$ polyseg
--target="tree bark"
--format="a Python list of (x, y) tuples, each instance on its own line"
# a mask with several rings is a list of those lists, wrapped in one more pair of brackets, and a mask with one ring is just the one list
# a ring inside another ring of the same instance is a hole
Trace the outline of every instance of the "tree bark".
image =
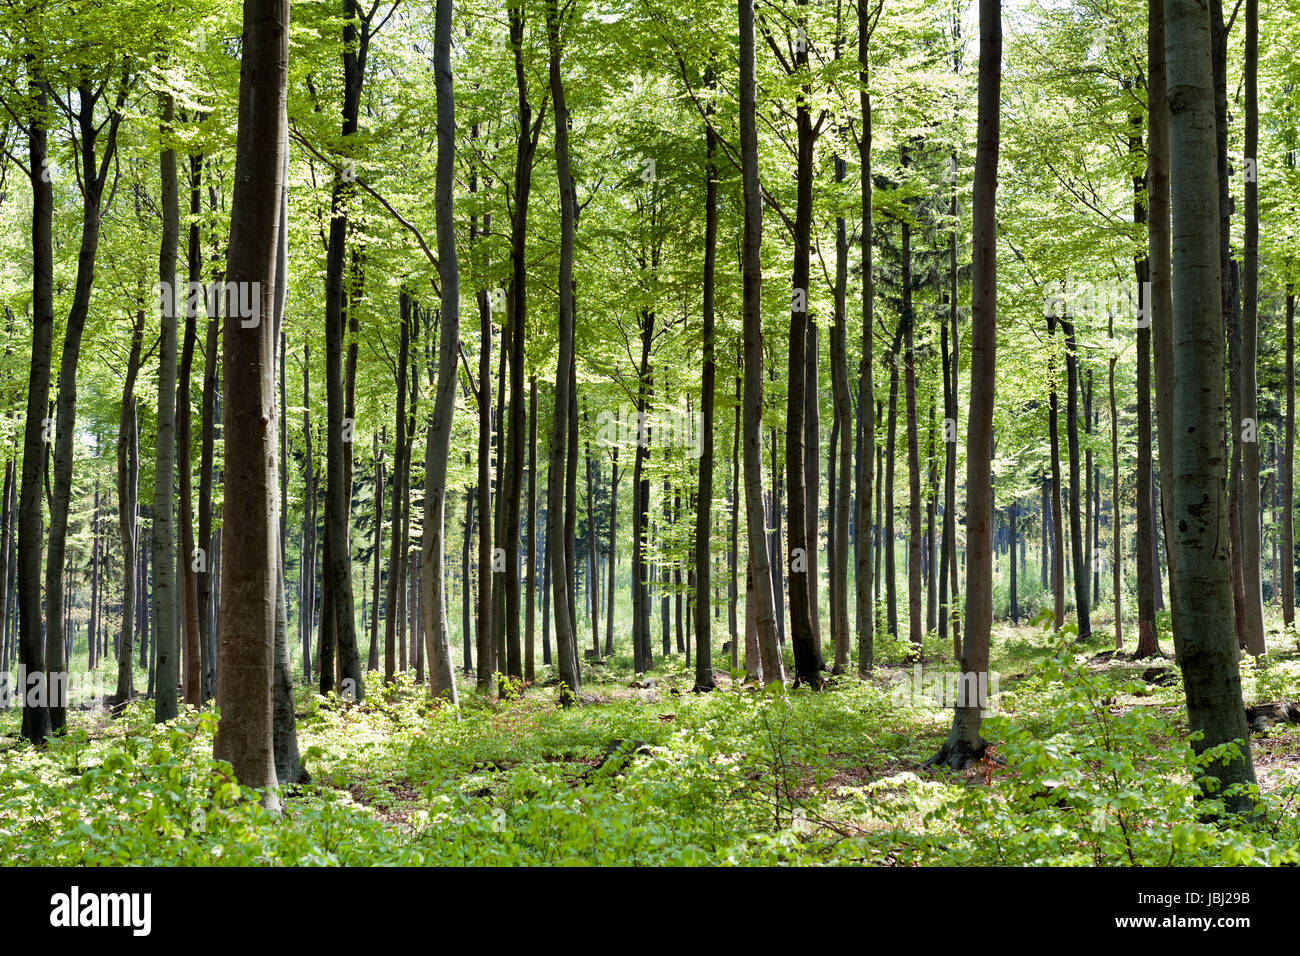
[(425, 469), (426, 473), (422, 581), (423, 615), (431, 696), (458, 705), (458, 691), (450, 655), (446, 607), (444, 517), (446, 491), (446, 471), (457, 386), (457, 356), (459, 348), (459, 282), (453, 201), (455, 166), (455, 115), (451, 56), (452, 0), (440, 0), (436, 3), (434, 53), (438, 143), (435, 204), (441, 308), (436, 391), (433, 412), (427, 434)]
[(564, 528), (565, 459), (571, 401), (572, 369), (574, 358), (574, 307), (573, 262), (576, 221), (575, 198), (569, 163), (569, 116), (561, 72), (561, 26), (557, 0), (547, 0), (546, 23), (549, 57), (549, 84), (554, 105), (556, 166), (561, 216), (561, 234), (558, 284), (559, 306), (555, 402), (549, 458), (548, 520), (547, 545), (550, 552), (558, 666), (561, 683), (560, 699), (567, 705), (575, 700), (580, 687), (576, 656), (576, 637), (568, 590), (571, 572), (568, 561)]
[[(762, 666), (762, 679), (769, 684), (784, 684), (784, 672), (777, 636), (767, 543), (762, 481), (762, 447), (763, 363), (761, 279), (762, 196), (759, 178), (757, 130), (754, 13), (753, 0), (738, 0), (740, 141), (744, 208), (744, 225), (742, 251), (742, 315), (744, 350), (744, 460), (747, 532), (750, 569), (752, 573), (753, 623)], [(747, 617), (751, 602), (747, 593)]]
[(1260, 458), (1258, 434), (1258, 390), (1257, 385), (1259, 237), (1258, 169), (1258, 0), (1245, 0), (1246, 26), (1245, 49), (1245, 163), (1249, 175), (1244, 176), (1245, 222), (1243, 265), (1243, 306), (1240, 385), (1242, 414), (1236, 424), (1236, 438), (1241, 440), (1243, 456), (1241, 508), (1244, 603), (1244, 641), (1247, 651), (1256, 657), (1266, 653), (1262, 598), (1260, 478)]
[(122, 553), (122, 602), (121, 631), (118, 647), (118, 673), (114, 705), (119, 708), (134, 696), (133, 671), (133, 627), (135, 622), (137, 562), (138, 450), (138, 420), (134, 390), (141, 362), (145, 314), (141, 309), (135, 316), (124, 379), (119, 419), (116, 485), (118, 504), (119, 535)]
[(226, 496), (240, 504), (227, 514), (222, 533), (229, 563), (222, 580), (216, 697), (221, 713), (214, 749), (216, 758), (230, 762), (241, 784), (263, 790), (263, 804), (277, 809), (272, 709), (278, 549), (277, 543), (274, 370), (275, 330), (272, 323), (281, 194), (285, 164), (283, 131), (287, 102), (289, 0), (245, 0), (238, 128), (227, 278), (232, 283), (258, 283), (256, 325), (228, 311), (225, 319), (223, 368), (226, 387)]
[[(158, 414), (152, 537), (154, 573), (153, 596), (157, 646), (155, 720), (160, 723), (177, 717), (180, 645), (176, 573), (177, 568), (174, 527), (174, 479), (176, 462), (177, 296), (175, 291), (179, 237), (179, 200), (175, 149), (163, 148), (160, 163), (162, 230), (159, 275), (162, 291), (162, 316), (159, 352)], [(173, 98), (163, 95), (161, 128), (164, 138), (169, 137), (174, 116)]]
[(992, 615), (992, 439), (996, 376), (996, 191), (999, 142), (1002, 33), (1000, 19), (1000, 0), (979, 0), (979, 25), (980, 29), (977, 140), (973, 195), (971, 387), (967, 437), (967, 523), (968, 545), (964, 643), (961, 664), (965, 694), (955, 708), (952, 729), (943, 747), (927, 764), (961, 768), (981, 756), (986, 746), (980, 732), (984, 702), (977, 691), (972, 702), (971, 676), (987, 679)]
[[(711, 547), (713, 512), (714, 404), (715, 380), (715, 281), (718, 221), (716, 169), (714, 161), (716, 143), (711, 122), (706, 122), (706, 130), (704, 266), (702, 304), (703, 363), (701, 382), (701, 433), (694, 547), (695, 604), (694, 608), (695, 666), (695, 691), (708, 691), (714, 687), (711, 636)], [(613, 510), (611, 505), (611, 561), (613, 542)], [(713, 115), (711, 103), (707, 114)], [(711, 72), (708, 85), (713, 85)]]
[[(1172, 459), (1175, 469), (1173, 515), (1177, 606), (1174, 634), (1183, 671), (1189, 730), (1201, 734), (1191, 742), (1196, 753), (1237, 740), (1241, 755), (1214, 764), (1212, 770), (1220, 789), (1255, 783), (1237, 661), (1226, 517), (1223, 506), (1224, 337), (1220, 290), (1219, 223), (1216, 205), (1217, 165), (1205, 160), (1214, 152), (1215, 108), (1209, 20), (1205, 6), (1194, 0), (1166, 0), (1165, 36), (1169, 86), (1172, 230), (1174, 366), (1176, 373)], [(1229, 810), (1246, 809), (1252, 802), (1245, 793), (1225, 797)], [(1183, 629), (1180, 623), (1193, 621), (1196, 626)]]

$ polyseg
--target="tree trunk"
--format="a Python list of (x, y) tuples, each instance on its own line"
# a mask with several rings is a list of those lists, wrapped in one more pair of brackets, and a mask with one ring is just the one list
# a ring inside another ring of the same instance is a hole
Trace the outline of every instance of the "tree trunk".
[[(1136, 331), (1137, 345), (1136, 391), (1137, 405), (1136, 510), (1136, 552), (1138, 611), (1138, 633), (1137, 660), (1160, 655), (1155, 622), (1155, 528), (1152, 487), (1153, 473), (1151, 411), (1151, 301), (1148, 296), (1150, 269), (1149, 256), (1134, 259), (1135, 275), (1139, 292), (1139, 318)], [(1135, 172), (1133, 178), (1134, 202), (1134, 222), (1140, 226), (1147, 224), (1147, 203), (1142, 195), (1144, 188), (1143, 178)], [(1137, 157), (1141, 152), (1140, 114), (1135, 112), (1131, 120), (1134, 129), (1129, 138), (1129, 153)], [(1122, 628), (1117, 614), (1117, 649), (1122, 647)], [(1112, 357), (1110, 373), (1113, 383), (1114, 361)], [(1117, 428), (1112, 420), (1112, 433)]]
[[(1119, 486), (1119, 428), (1115, 380), (1116, 352), (1111, 352), (1108, 377), (1111, 433), (1111, 488), (1110, 519), (1112, 542), (1112, 582), (1114, 597), (1114, 620), (1115, 650), (1123, 649), (1123, 630), (1122, 549), (1123, 527)], [(1114, 314), (1109, 317), (1108, 338), (1114, 338)]]
[(908, 221), (902, 223), (903, 289), (903, 308), (902, 321), (905, 327), (904, 379), (907, 438), (908, 488), (908, 586), (909, 640), (915, 654), (920, 654), (923, 637), (922, 573), (921, 547), (923, 530), (922, 523), (920, 458), (919, 453), (919, 424), (917, 407), (911, 258), (911, 227)]
[(1070, 476), (1069, 498), (1070, 502), (1070, 536), (1079, 642), (1087, 641), (1091, 636), (1088, 587), (1091, 561), (1084, 554), (1085, 539), (1080, 526), (1081, 518), (1086, 517), (1087, 501), (1080, 502), (1082, 478), (1080, 473), (1081, 463), (1078, 422), (1079, 418), (1078, 397), (1080, 389), (1076, 335), (1072, 317), (1063, 317), (1061, 321), (1066, 343), (1067, 383), (1067, 430)]
[(452, 0), (440, 0), (436, 3), (434, 52), (438, 142), (435, 204), (441, 308), (438, 348), (438, 370), (434, 407), (427, 434), (425, 469), (426, 473), (422, 579), (423, 617), (432, 696), (457, 706), (458, 692), (449, 647), (445, 586), (444, 514), (446, 491), (446, 468), (456, 396), (459, 337), (459, 282), (453, 201), (455, 166), (455, 118), (451, 56)]
[(864, 677), (870, 673), (874, 664), (875, 609), (874, 597), (877, 579), (874, 572), (872, 543), (876, 530), (872, 517), (875, 442), (874, 395), (874, 287), (872, 237), (873, 231), (873, 188), (871, 155), (872, 133), (872, 113), (869, 90), (869, 43), (872, 31), (869, 8), (866, 3), (858, 3), (858, 67), (860, 120), (862, 127), (858, 140), (860, 168), (860, 218), (859, 237), (861, 257), (861, 354), (859, 366), (859, 393), (858, 412), (861, 419), (862, 448), (857, 475), (858, 508), (856, 533), (859, 544), (856, 572), (858, 639), (858, 674)]
[(405, 579), (406, 543), (403, 537), (404, 508), (407, 498), (405, 486), (410, 474), (406, 455), (408, 446), (406, 401), (408, 385), (407, 378), (410, 360), (411, 302), (409, 291), (403, 289), (399, 295), (399, 347), (396, 374), (396, 397), (393, 493), (390, 508), (391, 540), (385, 606), (384, 635), (384, 684), (393, 684), (396, 678), (398, 662), (397, 634), (399, 626), (399, 592)]
[(135, 317), (123, 386), (119, 420), (116, 483), (118, 506), (119, 531), (122, 553), (122, 617), (117, 659), (118, 663), (117, 685), (114, 700), (115, 706), (120, 707), (134, 697), (133, 670), (133, 626), (135, 622), (137, 563), (138, 441), (138, 422), (134, 390), (141, 362), (145, 314), (141, 309)]
[(276, 262), (286, 145), (282, 132), (286, 121), (289, 15), (289, 0), (245, 0), (238, 130), (227, 278), (237, 290), (257, 286), (256, 316), (245, 319), (226, 310), (223, 367), (227, 392), (225, 489), (228, 500), (241, 503), (227, 514), (222, 532), (229, 566), (220, 579), (222, 589), (216, 700), (221, 713), (213, 755), (232, 764), (240, 784), (263, 790), (263, 804), (278, 809), (273, 739), (272, 693), (278, 556), (276, 462), (273, 452), (276, 444), (274, 381), (275, 330), (272, 321), (276, 276)]
[(967, 437), (967, 524), (968, 546), (964, 644), (961, 662), (963, 697), (956, 702), (952, 729), (943, 747), (928, 763), (960, 768), (982, 755), (986, 745), (980, 733), (983, 707), (982, 695), (970, 684), (987, 678), (992, 617), (992, 433), (996, 378), (996, 194), (999, 141), (1002, 31), (1000, 21), (1000, 0), (979, 0), (980, 30), (977, 141), (973, 194), (971, 387)]
[[(1054, 610), (1053, 631), (1058, 632), (1064, 622), (1065, 608), (1065, 588), (1064, 549), (1062, 540), (1063, 520), (1058, 415), (1057, 377), (1053, 346), (1049, 386), (1049, 423), (1051, 471), (1052, 585), (1054, 593)], [(1054, 339), (1057, 318), (1054, 314), (1048, 316), (1048, 337)]]
[[(711, 548), (713, 511), (714, 403), (715, 381), (715, 281), (718, 221), (716, 169), (714, 162), (716, 141), (710, 121), (706, 126), (704, 270), (702, 311), (703, 361), (701, 384), (701, 430), (695, 534), (694, 574), (695, 578), (695, 691), (708, 691), (714, 687), (710, 619), (712, 569)], [(611, 561), (613, 541), (613, 522), (611, 516)], [(708, 85), (714, 86), (711, 71)], [(711, 104), (707, 113), (713, 115)]]
[[(159, 275), (163, 291), (159, 368), (157, 439), (152, 543), (154, 571), (153, 601), (156, 626), (157, 664), (155, 707), (155, 721), (161, 723), (177, 716), (180, 644), (178, 612), (174, 523), (174, 479), (176, 462), (177, 298), (175, 292), (179, 235), (179, 201), (175, 149), (162, 150), (160, 166), (162, 219), (163, 225)], [(170, 137), (175, 105), (169, 96), (163, 96), (163, 135)]]
[(1245, 222), (1243, 265), (1243, 307), (1240, 386), (1242, 415), (1237, 418), (1234, 439), (1240, 439), (1243, 455), (1241, 506), (1244, 603), (1244, 642), (1248, 652), (1257, 657), (1266, 652), (1262, 602), (1260, 476), (1257, 379), (1258, 323), (1259, 221), (1257, 153), (1258, 149), (1258, 0), (1245, 0), (1246, 15), (1245, 62), (1245, 163), (1248, 175), (1244, 176)]
[[(375, 525), (373, 537), (374, 559), (371, 587), (371, 608), (370, 643), (367, 659), (367, 671), (378, 671), (379, 661), (379, 599), (381, 575), (383, 516), (385, 472), (381, 449), (380, 438), (376, 435), (373, 454), (374, 464), (375, 509), (374, 516)], [(470, 516), (467, 509), (467, 536)]]
[(565, 459), (571, 401), (572, 369), (574, 358), (574, 305), (573, 262), (576, 221), (575, 198), (569, 163), (569, 117), (561, 71), (560, 21), (557, 0), (547, 0), (546, 23), (549, 57), (549, 81), (555, 120), (555, 149), (561, 217), (561, 234), (558, 285), (559, 302), (558, 339), (555, 402), (549, 458), (548, 521), (547, 544), (551, 557), (553, 598), (561, 701), (567, 705), (574, 701), (579, 690), (579, 680), (576, 656), (576, 637), (568, 590), (572, 570), (569, 566), (563, 525), (565, 505)]
[(1286, 288), (1285, 323), (1286, 348), (1285, 368), (1286, 394), (1285, 429), (1282, 467), (1281, 561), (1281, 587), (1284, 625), (1293, 625), (1295, 618), (1294, 514), (1295, 367), (1294, 356), (1295, 295), (1293, 286), (1289, 283)]
[[(178, 477), (180, 547), (178, 557), (177, 581), (180, 586), (178, 617), (184, 633), (183, 680), (185, 704), (199, 708), (203, 701), (201, 647), (197, 583), (197, 567), (206, 564), (206, 555), (196, 555), (192, 496), (191, 413), (190, 389), (199, 309), (203, 307), (191, 293), (186, 297), (185, 324), (177, 382), (176, 403), (176, 466)], [(201, 208), (201, 156), (190, 155), (190, 224), (188, 232), (187, 267), (189, 290), (197, 290), (203, 283), (199, 219)]]
[[(836, 226), (835, 320), (831, 336), (831, 362), (835, 417), (839, 432), (838, 483), (832, 482), (831, 491), (834, 507), (831, 520), (834, 541), (829, 551), (832, 593), (831, 626), (834, 651), (833, 673), (839, 675), (849, 671), (851, 651), (848, 608), (849, 530), (852, 478), (852, 417), (847, 354), (847, 292), (848, 240), (845, 217), (838, 216)], [(843, 182), (847, 164), (838, 156), (835, 161), (836, 181)]]
[[(1217, 167), (1205, 160), (1214, 152), (1215, 123), (1214, 90), (1209, 21), (1205, 7), (1194, 0), (1167, 0), (1165, 23), (1169, 86), (1172, 226), (1174, 367), (1177, 371), (1172, 458), (1175, 469), (1173, 515), (1177, 613), (1174, 634), (1183, 668), (1189, 731), (1201, 734), (1191, 742), (1196, 753), (1238, 740), (1241, 754), (1214, 763), (1215, 790), (1255, 782), (1236, 655), (1226, 517), (1223, 507), (1223, 399), (1224, 363), (1216, 191)], [(1237, 793), (1225, 796), (1229, 809), (1244, 809), (1253, 802), (1247, 794)], [(1184, 630), (1182, 621), (1196, 622)]]
[[(1155, 105), (1148, 108), (1148, 174), (1147, 193), (1151, 295), (1151, 323), (1156, 402), (1156, 430), (1159, 458), (1160, 514), (1164, 535), (1174, 629), (1178, 629), (1177, 575), (1172, 516), (1174, 473), (1172, 453), (1174, 401), (1172, 302), (1171, 281), (1169, 165), (1169, 101), (1166, 69), (1164, 0), (1149, 0), (1148, 9), (1148, 103)], [(1154, 563), (1155, 577), (1154, 588), (1157, 610), (1161, 605), (1160, 564)]]
[[(528, 485), (527, 490), (528, 524), (527, 549), (527, 577), (524, 680), (531, 685), (535, 680), (535, 626), (536, 604), (537, 506), (536, 486), (537, 468), (537, 381), (535, 375), (531, 375), (529, 381)], [(610, 620), (607, 643), (612, 643), (613, 531), (613, 519), (611, 516), (611, 575)]]
[[(744, 210), (742, 258), (742, 315), (744, 350), (744, 461), (747, 533), (750, 568), (753, 580), (752, 599), (755, 636), (762, 662), (762, 679), (769, 684), (784, 684), (783, 665), (777, 638), (770, 568), (766, 546), (766, 518), (763, 507), (762, 458), (763, 354), (761, 296), (761, 248), (763, 199), (759, 180), (756, 105), (755, 44), (753, 0), (738, 0), (740, 141)], [(746, 604), (748, 618), (751, 602), (748, 590)]]

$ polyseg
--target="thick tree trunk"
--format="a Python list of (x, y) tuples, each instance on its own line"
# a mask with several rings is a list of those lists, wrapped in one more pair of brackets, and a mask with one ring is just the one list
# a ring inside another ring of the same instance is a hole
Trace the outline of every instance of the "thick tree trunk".
[[(1173, 515), (1177, 613), (1174, 635), (1182, 665), (1190, 731), (1201, 735), (1191, 742), (1196, 753), (1236, 740), (1241, 754), (1213, 764), (1214, 790), (1255, 783), (1237, 661), (1226, 518), (1223, 507), (1224, 336), (1220, 289), (1219, 225), (1215, 197), (1218, 169), (1206, 160), (1214, 151), (1215, 113), (1210, 23), (1205, 6), (1194, 0), (1166, 0), (1166, 51), (1169, 81), (1174, 331), (1177, 400), (1174, 404), (1172, 461), (1175, 469)], [(1245, 809), (1253, 801), (1241, 792), (1225, 797), (1229, 809)]]
[(216, 696), (221, 715), (214, 748), (215, 757), (230, 762), (240, 783), (263, 790), (263, 803), (277, 808), (272, 701), (278, 553), (274, 370), (275, 330), (273, 324), (277, 250), (286, 144), (283, 137), (287, 100), (289, 0), (245, 0), (238, 129), (227, 278), (238, 289), (257, 287), (256, 315), (247, 319), (226, 312), (223, 367), (226, 390), (226, 499), (241, 503), (227, 514), (223, 529), (228, 567), (220, 579), (222, 590)]

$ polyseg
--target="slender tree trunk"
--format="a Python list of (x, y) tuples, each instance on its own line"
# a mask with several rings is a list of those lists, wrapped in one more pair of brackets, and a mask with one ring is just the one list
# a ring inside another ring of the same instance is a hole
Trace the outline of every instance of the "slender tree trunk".
[[(1156, 403), (1156, 432), (1158, 441), (1161, 518), (1164, 535), (1174, 629), (1179, 628), (1176, 569), (1177, 549), (1174, 545), (1173, 502), (1174, 467), (1172, 459), (1174, 400), (1172, 298), (1171, 283), (1169, 159), (1169, 101), (1165, 53), (1165, 29), (1164, 0), (1148, 0), (1148, 103), (1148, 164), (1147, 201), (1148, 206), (1152, 345)], [(1156, 609), (1161, 607), (1160, 564), (1154, 561)]]
[(407, 378), (410, 359), (411, 301), (409, 292), (403, 288), (399, 295), (400, 326), (399, 331), (399, 347), (396, 374), (396, 397), (393, 493), (390, 508), (391, 544), (390, 548), (384, 621), (384, 682), (391, 685), (396, 679), (398, 663), (397, 633), (399, 626), (399, 592), (405, 577), (406, 544), (403, 538), (404, 508), (407, 497), (404, 485), (409, 478), (409, 469), (406, 459), (408, 445), (406, 400), (408, 387)]
[(1258, 172), (1258, 0), (1245, 0), (1246, 26), (1245, 49), (1245, 164), (1249, 175), (1244, 176), (1245, 222), (1243, 265), (1243, 305), (1240, 388), (1242, 413), (1235, 424), (1235, 440), (1240, 439), (1243, 456), (1241, 504), (1244, 604), (1244, 642), (1247, 650), (1256, 657), (1266, 653), (1262, 602), (1260, 476), (1257, 385), (1259, 237)]
[[(1123, 650), (1123, 629), (1122, 550), (1123, 528), (1119, 486), (1119, 429), (1115, 379), (1116, 353), (1112, 351), (1109, 363), (1108, 377), (1111, 433), (1111, 490), (1110, 519), (1112, 542), (1112, 582), (1114, 598), (1114, 618), (1115, 650)], [(1108, 337), (1114, 339), (1114, 314), (1109, 317)]]
[[(1064, 622), (1065, 608), (1065, 588), (1064, 549), (1062, 540), (1063, 520), (1058, 415), (1057, 376), (1053, 350), (1049, 386), (1049, 422), (1051, 473), (1052, 583), (1054, 594), (1054, 610), (1053, 631), (1058, 631)], [(1048, 337), (1054, 339), (1057, 320), (1056, 315), (1048, 315)]]
[[(805, 427), (807, 412), (807, 347), (809, 339), (809, 288), (813, 192), (812, 188), (815, 135), (809, 101), (810, 88), (805, 81), (796, 106), (796, 210), (793, 241), (793, 289), (788, 354), (787, 402), (785, 428), (785, 464), (787, 491), (787, 555), (782, 555), (788, 582), (791, 641), (795, 658), (795, 684), (805, 683), (814, 690), (820, 686), (815, 633), (812, 618), (814, 580), (807, 548), (809, 523), (805, 458), (807, 453)], [(807, 77), (808, 57), (807, 44), (798, 44), (795, 53), (794, 69)], [(806, 21), (798, 20), (800, 30)]]
[(561, 216), (561, 235), (558, 286), (559, 293), (558, 350), (554, 413), (550, 448), (547, 546), (551, 556), (553, 596), (561, 700), (566, 704), (574, 702), (579, 689), (579, 675), (576, 657), (576, 637), (568, 590), (572, 570), (569, 566), (564, 529), (565, 456), (572, 392), (572, 368), (574, 360), (574, 307), (573, 262), (576, 221), (575, 198), (569, 163), (569, 116), (561, 70), (562, 47), (560, 33), (561, 26), (557, 0), (547, 0), (546, 23), (549, 57), (549, 83), (554, 106), (556, 163)]
[[(695, 691), (708, 691), (714, 687), (710, 619), (712, 568), (711, 546), (713, 514), (714, 408), (715, 376), (715, 281), (718, 219), (716, 170), (714, 162), (716, 143), (711, 122), (706, 125), (705, 210), (704, 263), (702, 312), (703, 360), (701, 387), (701, 432), (694, 546), (695, 610)], [(611, 561), (613, 542), (613, 510), (611, 505)], [(711, 71), (708, 85), (713, 85)], [(707, 113), (712, 114), (711, 104)]]
[[(156, 625), (157, 662), (155, 722), (164, 722), (176, 717), (180, 654), (174, 523), (174, 480), (176, 461), (177, 297), (175, 293), (179, 236), (179, 201), (175, 149), (166, 148), (162, 153), (160, 167), (163, 229), (159, 272), (163, 293), (159, 370), (157, 438), (152, 546), (154, 570), (153, 600)], [(169, 96), (164, 96), (162, 126), (165, 135), (170, 137), (175, 105)]]
[[(836, 225), (835, 322), (831, 337), (832, 388), (834, 396), (835, 422), (839, 429), (838, 484), (831, 482), (834, 507), (832, 516), (833, 544), (829, 551), (832, 590), (832, 641), (835, 655), (832, 671), (836, 675), (846, 673), (850, 665), (851, 650), (848, 607), (849, 535), (852, 477), (852, 417), (847, 354), (847, 304), (848, 240), (845, 217), (838, 216)], [(835, 161), (836, 181), (843, 182), (847, 164), (838, 156)]]
[[(729, 633), (731, 656), (731, 670), (736, 670), (739, 664), (737, 604), (738, 597), (739, 530), (740, 472), (740, 439), (742, 428), (741, 378), (737, 376), (731, 462), (732, 466), (730, 489), (730, 516), (728, 610)], [(611, 553), (611, 588), (613, 566)]]
[[(1149, 257), (1135, 257), (1135, 272), (1139, 293), (1139, 319), (1136, 332), (1137, 346), (1136, 388), (1137, 394), (1136, 523), (1136, 556), (1138, 611), (1138, 644), (1135, 656), (1140, 659), (1160, 655), (1155, 622), (1155, 519), (1154, 515), (1151, 408), (1151, 302), (1148, 296), (1150, 269)], [(1145, 225), (1147, 221), (1147, 203), (1143, 194), (1144, 179), (1135, 173), (1133, 178), (1135, 223)], [(1136, 156), (1141, 153), (1140, 115), (1135, 112), (1132, 122), (1134, 129), (1129, 138), (1129, 152)], [(1117, 615), (1117, 648), (1122, 647), (1122, 629)], [(1114, 362), (1112, 358), (1110, 374), (1113, 382)], [(1117, 426), (1112, 421), (1112, 433)]]
[(920, 653), (923, 637), (922, 572), (922, 552), (921, 483), (914, 338), (914, 321), (911, 284), (911, 225), (905, 221), (902, 226), (903, 266), (903, 322), (906, 328), (905, 335), (904, 375), (907, 437), (908, 487), (908, 587), (909, 639), (915, 653)]
[(618, 461), (618, 446), (616, 443), (611, 450), (611, 474), (607, 588), (606, 611), (607, 616), (605, 644), (605, 652), (607, 656), (614, 653), (613, 637), (616, 596), (616, 574), (617, 540), (616, 533), (618, 509), (617, 495), (619, 482)]
[(862, 277), (861, 286), (861, 353), (859, 367), (859, 410), (862, 448), (857, 475), (858, 512), (856, 533), (859, 544), (856, 571), (858, 638), (858, 675), (866, 677), (874, 666), (875, 611), (874, 598), (878, 579), (873, 566), (873, 548), (869, 546), (878, 530), (872, 519), (873, 485), (877, 471), (873, 469), (875, 449), (874, 337), (873, 213), (871, 145), (872, 141), (872, 111), (869, 90), (869, 43), (873, 28), (867, 3), (859, 3), (857, 7), (859, 104), (861, 129), (858, 139), (860, 170), (860, 215), (859, 236)]
[(980, 31), (977, 142), (973, 196), (971, 390), (967, 437), (967, 524), (968, 546), (964, 644), (961, 663), (963, 694), (956, 704), (952, 729), (944, 746), (928, 763), (962, 768), (982, 754), (986, 746), (980, 733), (984, 699), (971, 684), (987, 677), (992, 616), (992, 432), (996, 377), (996, 194), (1000, 120), (1001, 48), (1000, 0), (979, 0)]
[(122, 552), (122, 619), (117, 658), (118, 664), (117, 686), (114, 701), (117, 706), (123, 705), (134, 696), (133, 671), (133, 628), (135, 621), (137, 565), (138, 439), (138, 422), (134, 390), (141, 362), (145, 316), (142, 310), (136, 314), (124, 380), (119, 420), (116, 481), (118, 505), (119, 534)]
[(432, 696), (457, 706), (458, 692), (449, 647), (445, 586), (444, 514), (446, 491), (446, 471), (457, 386), (457, 356), (459, 348), (459, 282), (453, 201), (455, 166), (455, 117), (451, 55), (453, 0), (437, 0), (435, 18), (435, 82), (438, 118), (438, 143), (435, 205), (441, 306), (437, 378), (434, 407), (427, 434), (425, 466), (426, 473), (422, 579), (423, 617)]
[(1090, 563), (1084, 554), (1085, 540), (1080, 524), (1081, 518), (1086, 517), (1087, 501), (1080, 502), (1082, 479), (1080, 472), (1081, 462), (1078, 421), (1079, 417), (1078, 396), (1080, 389), (1078, 367), (1077, 344), (1073, 319), (1065, 316), (1061, 321), (1066, 343), (1067, 383), (1067, 430), (1070, 476), (1069, 496), (1070, 504), (1070, 537), (1078, 629), (1077, 641), (1084, 642), (1091, 638), (1088, 586)]
[[(537, 470), (537, 381), (535, 375), (531, 375), (529, 381), (529, 415), (527, 504), (528, 512), (526, 608), (524, 681), (530, 684), (535, 681), (535, 626), (536, 604), (537, 508), (536, 484)], [(606, 641), (612, 645), (613, 570), (613, 520), (611, 516), (611, 528), (610, 620)], [(615, 489), (617, 475), (615, 463)]]
[(1293, 625), (1295, 618), (1294, 512), (1295, 365), (1294, 358), (1295, 293), (1293, 285), (1288, 284), (1286, 288), (1285, 323), (1286, 350), (1285, 357), (1286, 404), (1283, 455), (1281, 471), (1282, 491), (1281, 534), (1281, 587), (1284, 625)]
[(738, 0), (740, 141), (744, 208), (744, 225), (742, 255), (742, 308), (744, 353), (744, 461), (747, 531), (750, 569), (753, 581), (752, 593), (747, 589), (747, 616), (752, 602), (755, 637), (762, 663), (762, 679), (769, 684), (784, 684), (783, 666), (777, 637), (770, 568), (766, 546), (766, 518), (763, 507), (762, 460), (763, 353), (761, 298), (761, 248), (763, 199), (759, 179), (757, 130), (754, 13), (753, 0)]
[[(381, 575), (383, 516), (385, 477), (385, 472), (381, 449), (380, 438), (376, 435), (373, 456), (374, 461), (375, 511), (374, 516), (375, 526), (373, 538), (374, 560), (371, 587), (371, 608), (370, 643), (367, 659), (367, 670), (372, 671), (378, 670), (379, 662), (379, 599)], [(467, 510), (467, 530), (470, 517)]]
[[(191, 412), (190, 390), (199, 310), (203, 307), (191, 293), (185, 297), (185, 324), (176, 391), (176, 466), (178, 478), (180, 547), (178, 557), (177, 581), (181, 588), (178, 612), (184, 635), (183, 681), (185, 704), (199, 708), (203, 699), (201, 650), (197, 582), (197, 567), (207, 559), (195, 553), (194, 522), (192, 497)], [(203, 282), (199, 219), (201, 208), (201, 156), (190, 155), (190, 224), (188, 232), (187, 269), (190, 291), (198, 288)]]
[[(287, 526), (284, 499), (286, 493), (287, 461), (284, 444), (287, 440), (286, 407), (283, 376), (285, 371), (285, 337), (283, 320), (288, 278), (288, 188), (289, 166), (287, 110), (282, 116), (282, 175), (279, 196), (279, 213), (276, 248), (272, 343), (280, 346), (280, 380), (278, 384), (281, 400), (279, 428), (279, 483), (276, 487), (276, 581), (273, 662), (274, 671), (272, 692), (273, 740), (276, 780), (283, 785), (298, 784), (303, 778), (296, 728), (295, 706), (289, 648), (287, 605), (285, 591), (285, 565)], [(192, 234), (191, 274), (197, 272), (196, 237)], [(187, 327), (187, 343), (193, 338)], [(196, 625), (193, 631), (197, 643), (198, 630)], [(197, 599), (192, 604), (197, 617)], [(188, 453), (181, 459), (188, 463)], [(187, 581), (187, 604), (190, 586)]]
[[(897, 404), (899, 385), (899, 358), (898, 343), (900, 335), (896, 333), (894, 346), (888, 354), (890, 369), (890, 391), (885, 456), (883, 532), (881, 542), (883, 553), (888, 628), (891, 637), (898, 638), (898, 603), (897, 594), (895, 509), (894, 504), (895, 476), (895, 462), (897, 442)], [(900, 324), (898, 333), (906, 332)]]

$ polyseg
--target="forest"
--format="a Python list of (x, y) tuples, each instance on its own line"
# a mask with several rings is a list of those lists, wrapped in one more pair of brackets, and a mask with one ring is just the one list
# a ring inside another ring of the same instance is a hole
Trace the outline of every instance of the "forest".
[(1299, 0), (502, 0), (3, 0), (0, 4), (0, 463), (0, 864), (55, 867), (506, 866), (1236, 867), (1300, 865), (1300, 629), (1296, 626), (1295, 319), (1300, 260)]

